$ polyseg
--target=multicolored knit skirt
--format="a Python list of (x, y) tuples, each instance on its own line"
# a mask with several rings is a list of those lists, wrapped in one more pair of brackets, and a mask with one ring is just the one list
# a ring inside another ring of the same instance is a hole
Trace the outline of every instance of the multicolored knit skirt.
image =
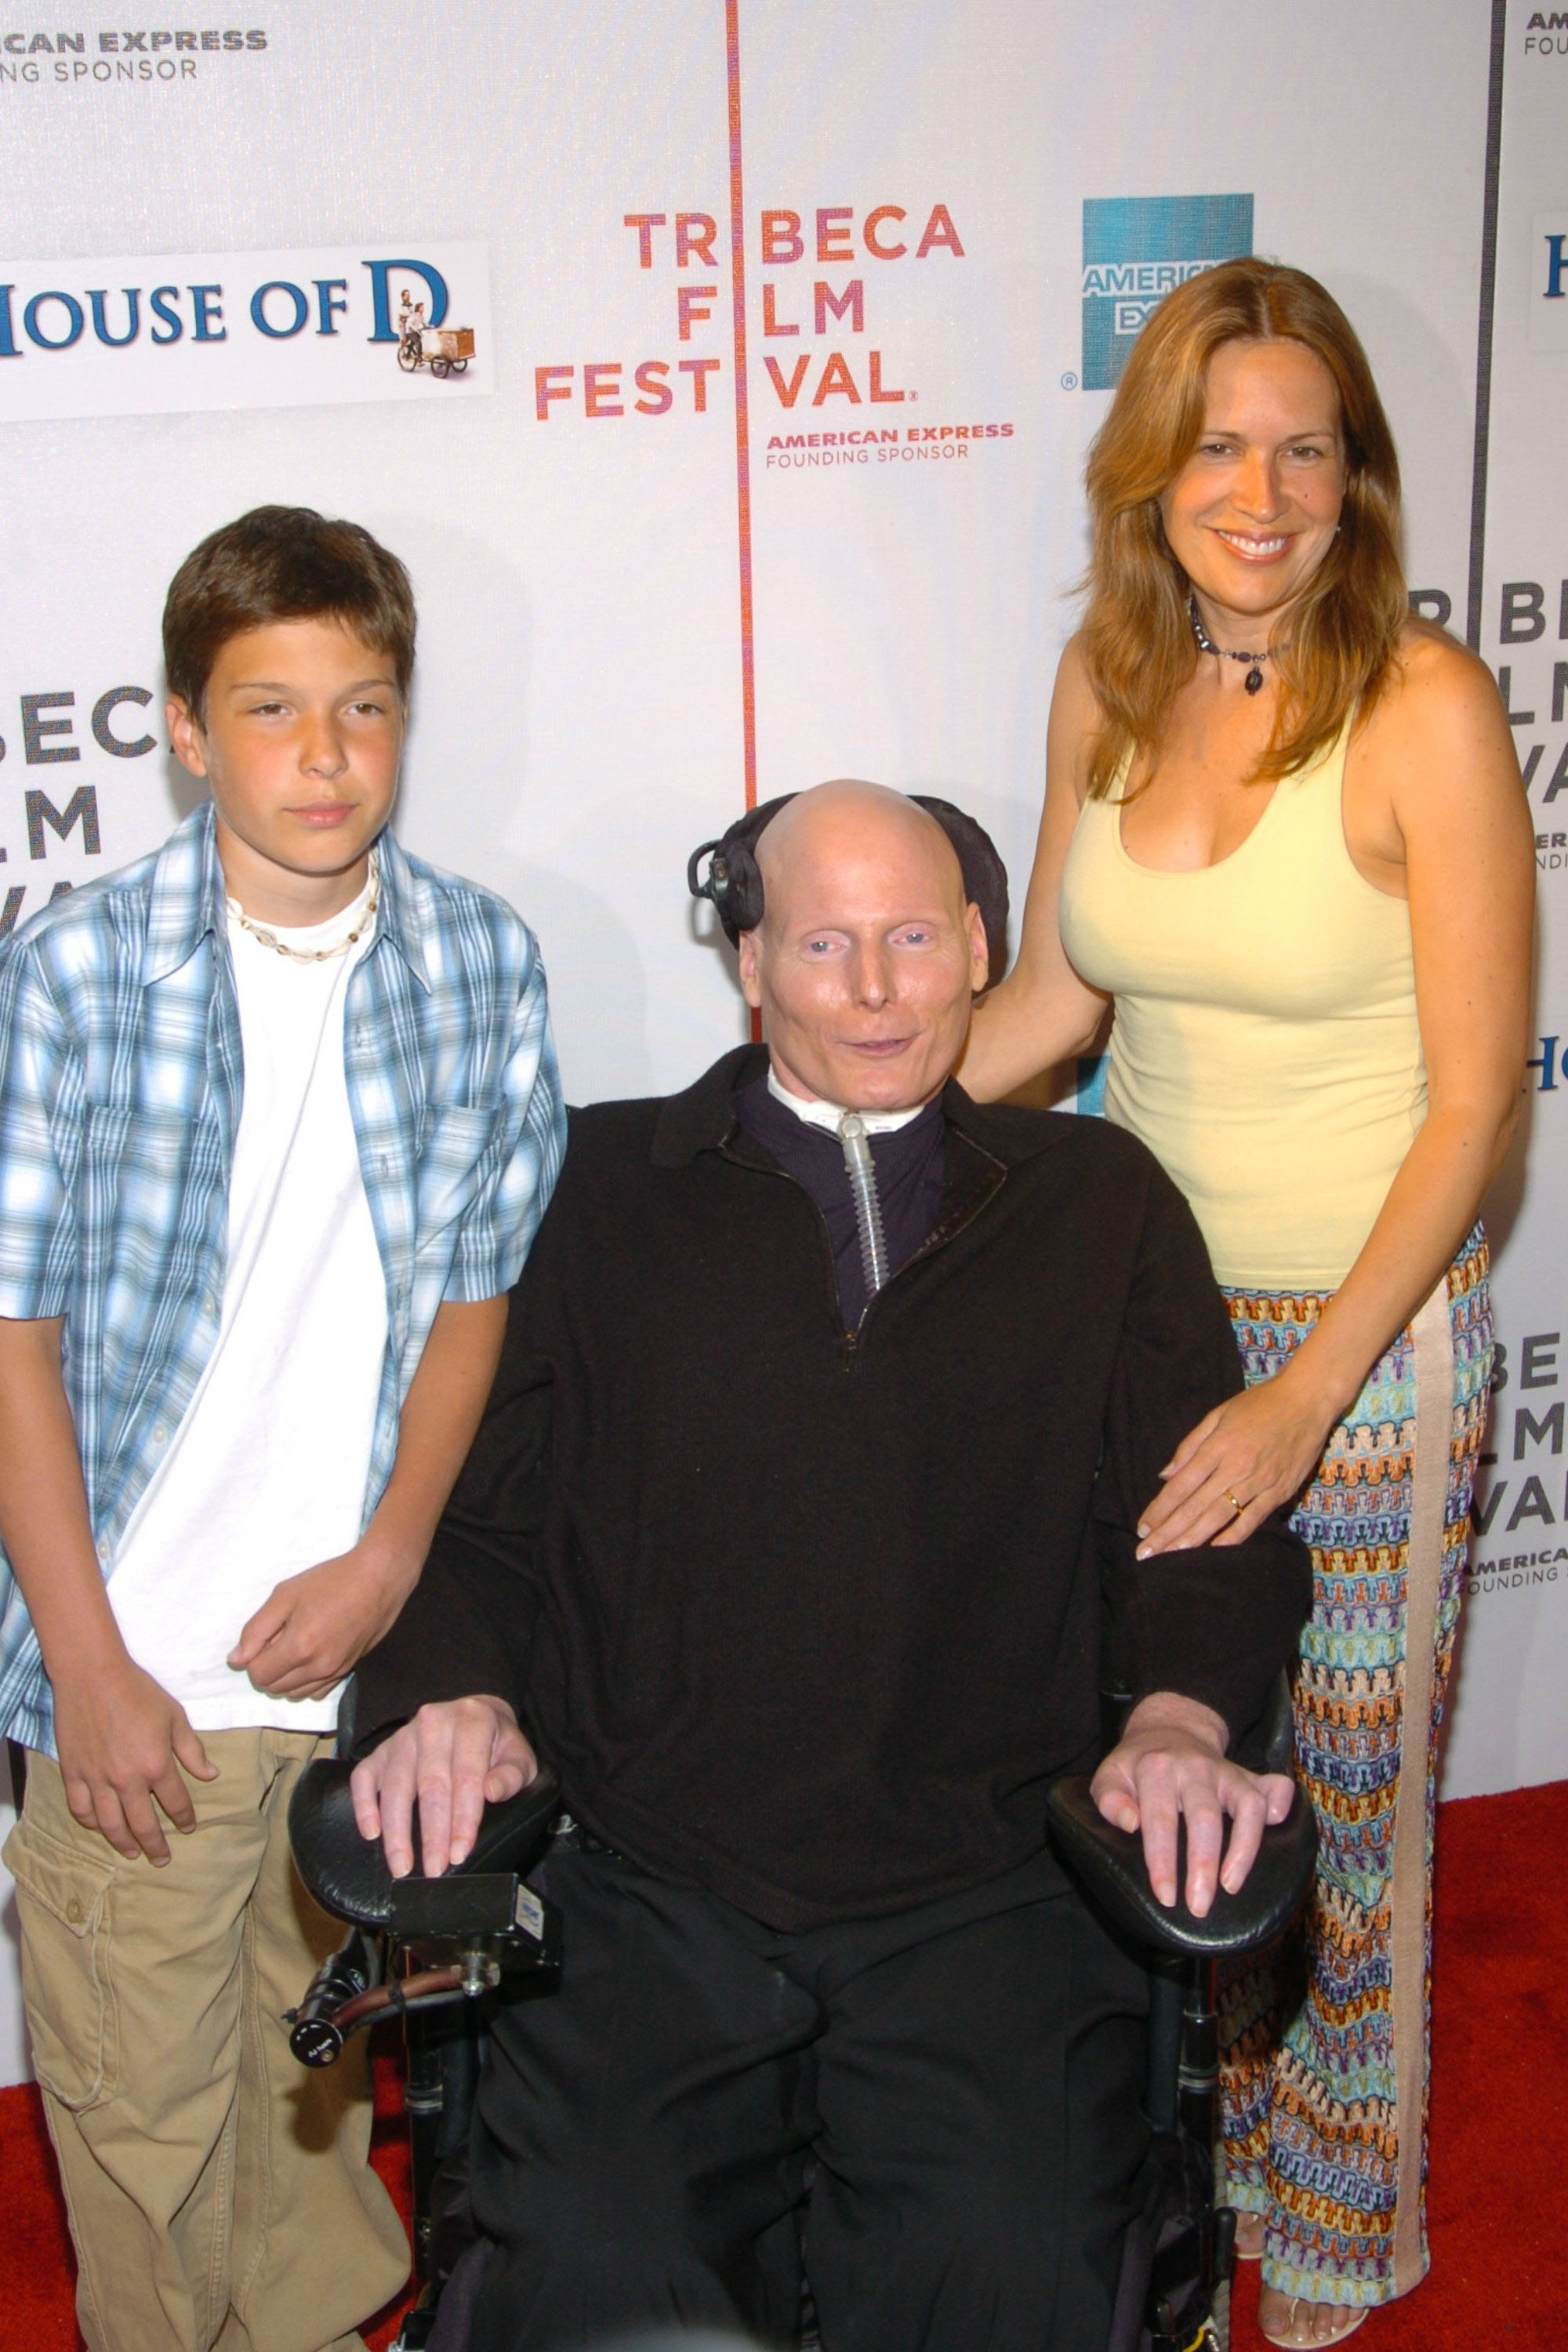
[[(1435, 1292), (1375, 1366), (1346, 1418), (1335, 1429), (1291, 1523), (1311, 1549), (1315, 1594), (1296, 1680), (1297, 1769), (1316, 1808), (1320, 1842), (1317, 1884), (1301, 1929), (1259, 1958), (1235, 1965), (1221, 1985), (1221, 2037), (1229, 2202), (1265, 2218), (1264, 2284), (1311, 2301), (1364, 2306), (1397, 2297), (1424, 2277), (1431, 1851), (1436, 1747), (1458, 1620), (1473, 1477), (1487, 1406), (1492, 1341), (1486, 1238), (1478, 1224)], [(1310, 1331), (1325, 1300), (1319, 1294), (1226, 1294), (1249, 1387), (1275, 1376)]]

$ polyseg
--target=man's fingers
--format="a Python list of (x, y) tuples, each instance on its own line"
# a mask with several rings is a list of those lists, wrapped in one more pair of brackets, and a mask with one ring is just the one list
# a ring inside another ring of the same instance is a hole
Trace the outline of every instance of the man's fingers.
[(451, 1848), (453, 1801), (450, 1780), (443, 1770), (428, 1775), (422, 1770), (418, 1789), (419, 1825), (419, 1869), (426, 1877), (440, 1877), (452, 1859)]
[(1129, 1776), (1118, 1763), (1110, 1758), (1104, 1759), (1091, 1780), (1090, 1796), (1101, 1816), (1113, 1826), (1128, 1833), (1135, 1832), (1139, 1827), (1140, 1814), (1135, 1793)]
[(382, 1819), (374, 1757), (363, 1760), (351, 1773), (350, 1789), (358, 1834), (368, 1841), (382, 1835)]
[[(1122, 1830), (1141, 1827), (1144, 1861), (1155, 1899), (1170, 1907), (1178, 1898), (1179, 1831), (1186, 1836), (1182, 1895), (1195, 1918), (1208, 1915), (1218, 1886), (1237, 1893), (1253, 1866), (1266, 1823), (1283, 1822), (1295, 1800), (1295, 1785), (1288, 1774), (1256, 1775), (1223, 1757), (1224, 1724), (1192, 1702), (1152, 1698), (1140, 1703), (1122, 1742), (1102, 1761), (1091, 1783), (1091, 1796), (1102, 1816)], [(1171, 1719), (1173, 1707), (1195, 1719), (1185, 1723)]]
[(1295, 1784), (1289, 1776), (1279, 1774), (1254, 1775), (1235, 1765), (1226, 1767), (1221, 1799), (1232, 1817), (1233, 1825), (1220, 1881), (1229, 1894), (1239, 1892), (1256, 1861), (1265, 1827), (1285, 1821), (1297, 1796)]
[(512, 1721), (500, 1725), (492, 1746), (490, 1768), (483, 1788), (486, 1803), (500, 1803), (531, 1787), (539, 1777), (540, 1766), (531, 1747)]
[(1266, 1810), (1262, 1790), (1250, 1783), (1229, 1805), (1232, 1827), (1219, 1881), (1226, 1892), (1235, 1895), (1241, 1888), (1255, 1862), (1266, 1822)]
[(491, 1751), (490, 1768), (485, 1785), (485, 1799), (488, 1803), (500, 1802), (532, 1785), (539, 1776), (540, 1767), (533, 1750), (513, 1721), (506, 1721), (498, 1727)]
[(1283, 1822), (1289, 1813), (1296, 1796), (1296, 1783), (1289, 1775), (1269, 1774), (1262, 1777), (1267, 1822), (1272, 1826)]
[(454, 1865), (465, 1861), (471, 1851), (487, 1800), (487, 1782), (492, 1773), (496, 1743), (494, 1724), (486, 1718), (465, 1716), (460, 1719), (453, 1738), (451, 1756), (448, 1862)]
[(1224, 1837), (1224, 1816), (1218, 1801), (1201, 1780), (1197, 1788), (1184, 1792), (1182, 1805), (1186, 1834), (1186, 1868), (1184, 1900), (1194, 1917), (1205, 1917), (1212, 1905), (1218, 1877)]
[(537, 1775), (536, 1760), (507, 1709), (486, 1699), (471, 1699), (427, 1706), (354, 1769), (351, 1784), (356, 1824), (363, 1837), (381, 1836), (389, 1868), (395, 1878), (407, 1875), (416, 1866), (411, 1814), (417, 1800), (420, 1823), (418, 1865), (426, 1875), (437, 1876), (471, 1852), (485, 1803), (517, 1793)]
[(1173, 1906), (1177, 1895), (1177, 1806), (1174, 1793), (1168, 1784), (1149, 1788), (1146, 1776), (1141, 1782), (1142, 1832), (1145, 1862), (1156, 1899), (1166, 1906)]
[(380, 1831), (389, 1870), (394, 1878), (406, 1876), (413, 1871), (412, 1811), (416, 1788), (415, 1743), (412, 1732), (405, 1728), (376, 1752), (371, 1762), (378, 1767)]
[(426, 1876), (440, 1876), (449, 1862), (452, 1819), (452, 1762), (456, 1728), (450, 1718), (441, 1715), (427, 1722), (422, 1710), (414, 1726), (418, 1738), (417, 1785), (420, 1832), (420, 1869)]
[(500, 1803), (519, 1793), (537, 1777), (537, 1771), (526, 1775), (521, 1764), (513, 1759), (492, 1767), (484, 1784), (484, 1800), (486, 1803)]

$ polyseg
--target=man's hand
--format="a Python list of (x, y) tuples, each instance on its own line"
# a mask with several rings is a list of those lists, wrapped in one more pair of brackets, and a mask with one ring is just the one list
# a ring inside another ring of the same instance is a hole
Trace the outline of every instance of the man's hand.
[(381, 1835), (390, 1872), (397, 1878), (410, 1874), (414, 1866), (411, 1816), (416, 1799), (419, 1804), (422, 1871), (436, 1877), (471, 1853), (486, 1802), (500, 1802), (530, 1786), (538, 1774), (538, 1763), (509, 1705), (495, 1696), (479, 1696), (425, 1707), (355, 1768), (351, 1782), (357, 1826), (366, 1840)]
[(272, 1696), (316, 1699), (331, 1691), (391, 1628), (416, 1579), (418, 1564), (397, 1558), (368, 1536), (350, 1551), (281, 1581), (247, 1623), (226, 1662), (232, 1668), (247, 1670), (252, 1685)]
[(59, 1763), (68, 1808), (81, 1826), (96, 1830), (129, 1861), (144, 1854), (155, 1866), (167, 1865), (171, 1853), (156, 1808), (182, 1832), (195, 1828), (195, 1810), (179, 1767), (203, 1781), (218, 1777), (183, 1708), (147, 1674), (125, 1655), (80, 1680), (63, 1678), (54, 1685), (55, 1724)]
[[(1090, 1786), (1093, 1799), (1103, 1818), (1127, 1832), (1142, 1830), (1145, 1859), (1156, 1898), (1168, 1906), (1177, 1899), (1177, 1823), (1184, 1818), (1187, 1833), (1186, 1905), (1196, 1918), (1207, 1916), (1218, 1882), (1231, 1895), (1240, 1890), (1256, 1858), (1264, 1827), (1283, 1822), (1290, 1809), (1295, 1785), (1286, 1774), (1257, 1776), (1226, 1759), (1226, 1729), (1220, 1717), (1195, 1701), (1162, 1692), (1142, 1699), (1129, 1717), (1121, 1741), (1102, 1762)], [(1221, 1869), (1225, 1817), (1233, 1826)]]

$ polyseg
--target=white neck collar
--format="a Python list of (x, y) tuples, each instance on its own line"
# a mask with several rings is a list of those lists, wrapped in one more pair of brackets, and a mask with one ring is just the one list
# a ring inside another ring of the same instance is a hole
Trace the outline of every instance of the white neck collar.
[[(784, 1087), (770, 1062), (767, 1083), (771, 1094), (805, 1122), (837, 1135), (846, 1107), (823, 1100), (805, 1100)], [(917, 1118), (927, 1106), (922, 1104), (908, 1109), (886, 1112), (865, 1111), (859, 1114), (868, 1135), (896, 1131)]]

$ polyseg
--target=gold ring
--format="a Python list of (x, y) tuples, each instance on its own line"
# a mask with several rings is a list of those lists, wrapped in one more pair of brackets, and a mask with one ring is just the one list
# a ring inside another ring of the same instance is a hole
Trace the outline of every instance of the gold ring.
[(1239, 1516), (1245, 1507), (1229, 1489), (1225, 1490), (1226, 1498), (1230, 1504), (1234, 1514)]

